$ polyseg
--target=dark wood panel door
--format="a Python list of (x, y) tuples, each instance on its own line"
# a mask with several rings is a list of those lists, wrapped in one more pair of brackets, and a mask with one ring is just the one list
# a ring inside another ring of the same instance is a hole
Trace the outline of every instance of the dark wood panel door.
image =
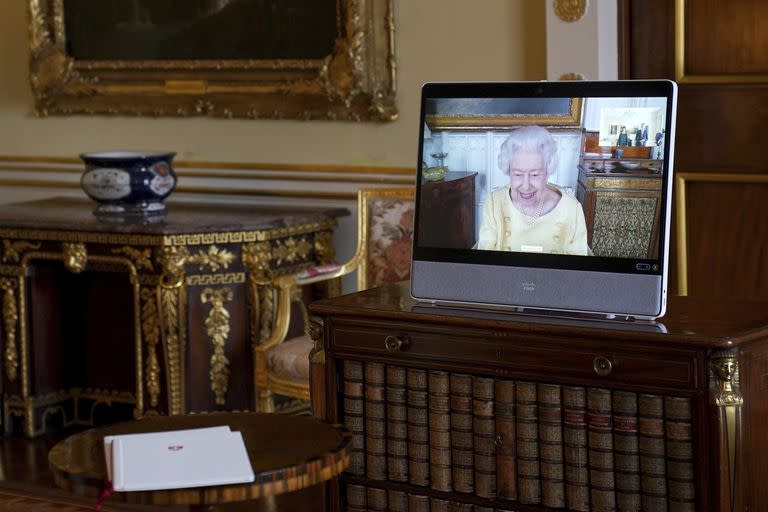
[(671, 291), (697, 296), (716, 296), (728, 298), (768, 297), (768, 230), (765, 201), (768, 190), (768, 137), (765, 130), (768, 119), (768, 3), (763, 0), (675, 0), (622, 0), (620, 11), (620, 67), (622, 78), (671, 78), (679, 83), (679, 100), (675, 165), (676, 177), (673, 236), (671, 244)]

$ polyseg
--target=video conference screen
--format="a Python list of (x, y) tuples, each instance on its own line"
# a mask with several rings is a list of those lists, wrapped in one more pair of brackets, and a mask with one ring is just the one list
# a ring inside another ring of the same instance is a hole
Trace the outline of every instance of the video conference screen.
[(482, 252), (481, 262), (509, 264), (510, 260), (526, 265), (658, 273), (665, 215), (664, 167), (668, 106), (666, 97), (624, 97), (540, 98), (426, 98), (423, 110), (416, 247), (438, 259), (477, 258), (466, 251)]

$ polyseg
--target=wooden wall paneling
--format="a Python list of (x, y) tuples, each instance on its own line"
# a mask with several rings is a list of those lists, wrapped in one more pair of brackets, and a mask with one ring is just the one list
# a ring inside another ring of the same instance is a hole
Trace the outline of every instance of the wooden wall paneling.
[(619, 12), (626, 20), (619, 23), (619, 41), (629, 41), (627, 51), (620, 52), (622, 78), (674, 78), (680, 83), (675, 158), (676, 187), (670, 255), (671, 271), (670, 291), (698, 295), (720, 294), (733, 299), (768, 295), (768, 260), (764, 247), (768, 246), (768, 232), (762, 199), (768, 191), (768, 166), (762, 155), (765, 145), (765, 126), (768, 122), (768, 57), (765, 52), (768, 40), (768, 3), (758, 0), (734, 0), (726, 3), (713, 0), (623, 0)]

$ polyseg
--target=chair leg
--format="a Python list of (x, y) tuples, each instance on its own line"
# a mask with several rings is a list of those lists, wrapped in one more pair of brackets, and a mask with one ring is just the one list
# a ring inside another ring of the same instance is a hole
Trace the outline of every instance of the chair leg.
[(274, 413), (274, 400), (273, 393), (268, 389), (260, 389), (258, 392), (258, 412), (265, 413)]

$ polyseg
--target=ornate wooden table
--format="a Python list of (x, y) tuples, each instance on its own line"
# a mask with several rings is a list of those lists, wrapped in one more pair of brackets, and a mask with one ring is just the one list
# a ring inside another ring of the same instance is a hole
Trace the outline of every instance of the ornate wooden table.
[(130, 503), (164, 505), (198, 505), (202, 508), (222, 503), (251, 500), (302, 489), (328, 480), (339, 474), (348, 464), (350, 435), (339, 427), (306, 416), (248, 413), (218, 413), (214, 414), (169, 416), (148, 418), (92, 429), (70, 437), (56, 445), (49, 454), (49, 460), (56, 484), (60, 487), (80, 495), (96, 497), (104, 487), (106, 474), (102, 437), (109, 435), (160, 431), (228, 425), (234, 430), (241, 431), (256, 479), (252, 483), (169, 490), (121, 492), (108, 499), (120, 499)]
[(348, 214), (347, 210), (170, 203), (167, 214), (151, 221), (105, 221), (91, 214), (96, 203), (78, 199), (57, 198), (0, 207), (0, 301), (2, 305), (2, 383), (4, 432), (22, 431), (31, 437), (46, 430), (46, 424), (89, 424), (154, 414), (179, 414), (192, 411), (256, 409), (253, 369), (253, 345), (268, 334), (274, 321), (273, 297), (266, 283), (273, 274), (288, 273), (335, 259), (331, 235), (338, 216)]

